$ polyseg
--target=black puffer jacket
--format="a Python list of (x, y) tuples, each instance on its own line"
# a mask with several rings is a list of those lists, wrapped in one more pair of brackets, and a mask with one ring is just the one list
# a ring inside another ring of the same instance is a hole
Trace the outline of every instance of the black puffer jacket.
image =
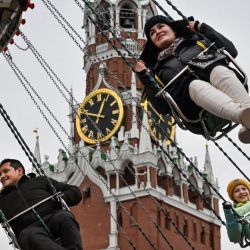
[[(30, 174), (22, 176), (17, 185), (17, 187), (13, 186), (7, 187), (2, 190), (0, 194), (0, 208), (3, 212), (8, 220), (10, 219), (19, 213), (25, 210), (30, 206), (34, 205), (53, 194), (49, 185), (48, 180), (44, 177), (35, 177), (35, 174)], [(54, 179), (50, 179), (53, 185), (59, 193), (60, 190), (63, 194), (62, 198), (64, 199), (68, 206), (72, 206), (78, 204), (81, 199), (81, 194), (78, 187), (70, 185), (55, 181)], [(11, 222), (10, 223), (11, 226), (17, 237), (23, 229), (37, 220), (36, 216), (31, 212), (27, 212), (29, 213), (24, 214)], [(37, 207), (35, 209), (41, 217), (52, 214), (57, 210), (61, 209), (60, 204), (54, 200), (49, 200)]]
[[(160, 61), (151, 69), (153, 73), (150, 75), (156, 74), (165, 85), (183, 69), (191, 59), (195, 58), (203, 49), (197, 43), (198, 38), (196, 34), (191, 37), (186, 37), (178, 46), (174, 55)], [(200, 79), (208, 81), (210, 73), (213, 67), (219, 64), (227, 65), (227, 63), (225, 60), (216, 62), (204, 70), (193, 68), (195, 75), (191, 74), (187, 71), (174, 82), (167, 90), (171, 95), (182, 111), (189, 119), (197, 119), (199, 111), (201, 110), (190, 98), (188, 89), (191, 81), (198, 77)], [(165, 100), (161, 97), (156, 98), (155, 95), (159, 90), (154, 85), (152, 77), (142, 72), (138, 74), (138, 76), (145, 87), (145, 91), (147, 96), (150, 101), (159, 112), (165, 114), (171, 112)], [(232, 42), (216, 31), (208, 25), (204, 23), (201, 23), (199, 31), (202, 34), (212, 42), (215, 42), (216, 47), (220, 48), (224, 47), (233, 57), (237, 57), (237, 51)], [(202, 41), (203, 44), (207, 42)]]

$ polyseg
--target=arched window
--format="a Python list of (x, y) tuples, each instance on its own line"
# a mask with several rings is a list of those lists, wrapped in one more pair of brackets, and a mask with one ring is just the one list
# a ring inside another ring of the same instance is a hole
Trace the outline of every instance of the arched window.
[(165, 219), (165, 228), (169, 230), (171, 230), (171, 223), (170, 212), (168, 211), (166, 211), (165, 215), (164, 213)]
[(124, 226), (123, 225), (123, 223), (122, 210), (121, 206), (118, 206), (117, 213), (117, 221), (120, 227)]
[(173, 171), (173, 194), (180, 197), (181, 195), (181, 190), (180, 179), (180, 175), (176, 168), (174, 168)]
[(130, 186), (135, 184), (135, 170), (133, 166), (132, 162), (126, 162), (125, 164), (123, 178), (121, 178), (120, 183), (120, 187), (123, 187), (128, 185)]
[(195, 176), (191, 176), (189, 179), (192, 184), (193, 185), (189, 185), (188, 192), (189, 201), (194, 204), (196, 204), (197, 198), (198, 198), (198, 194), (196, 190), (194, 189), (197, 188), (197, 183), (194, 177)]
[(188, 229), (188, 219), (184, 219), (183, 230), (183, 232), (184, 236), (188, 237), (189, 234)]
[(107, 175), (106, 177), (105, 169), (103, 167), (99, 166), (96, 168), (96, 170), (100, 176), (101, 175), (106, 181), (107, 179)]
[(205, 227), (203, 226), (201, 226), (200, 237), (200, 242), (205, 245), (206, 241), (205, 234)]
[(210, 199), (212, 199), (211, 195), (211, 191), (208, 185), (206, 184), (204, 184), (203, 187), (203, 194), (205, 198), (204, 202), (203, 200), (204, 206), (204, 207), (210, 210), (212, 205), (212, 200)]
[(135, 28), (135, 8), (132, 3), (128, 3), (130, 2), (126, 3), (121, 6), (120, 15), (120, 26), (123, 28)]
[(215, 249), (214, 238), (214, 232), (213, 228), (210, 228), (209, 239), (211, 249)]
[(157, 178), (157, 182), (158, 186), (164, 189), (165, 191), (167, 188), (167, 176), (165, 175), (166, 171), (166, 167), (162, 160), (163, 159), (160, 159), (157, 164), (159, 170), (158, 171)]

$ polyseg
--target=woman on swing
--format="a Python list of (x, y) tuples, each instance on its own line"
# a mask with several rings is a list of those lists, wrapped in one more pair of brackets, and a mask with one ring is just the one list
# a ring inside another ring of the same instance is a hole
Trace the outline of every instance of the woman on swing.
[[(243, 224), (238, 221), (239, 216), (246, 216), (250, 211), (250, 183), (243, 179), (234, 179), (228, 184), (227, 189), (228, 194), (229, 198), (233, 201), (233, 205), (227, 201), (223, 203), (223, 205), (226, 221), (227, 233), (230, 241), (236, 243), (240, 243), (242, 240), (242, 233), (250, 242), (250, 224)], [(250, 214), (245, 218), (250, 220)]]
[[(155, 85), (153, 76), (156, 74), (163, 84), (166, 85), (180, 72), (188, 65), (191, 60), (196, 61), (197, 57), (204, 49), (207, 41), (199, 40), (198, 34), (202, 35), (214, 43), (215, 46), (208, 50), (205, 57), (201, 61), (205, 59), (206, 67), (201, 68), (197, 65), (190, 65), (192, 72), (186, 71), (177, 78), (166, 90), (173, 98), (183, 113), (188, 119), (195, 120), (199, 118), (199, 113), (203, 108), (216, 116), (243, 125), (238, 134), (240, 141), (244, 143), (250, 143), (250, 98), (245, 88), (232, 69), (229, 68), (228, 63), (225, 57), (220, 57), (214, 52), (219, 48), (224, 48), (234, 59), (237, 55), (237, 51), (232, 42), (206, 24), (195, 21), (190, 21), (187, 26), (186, 20), (174, 21), (170, 18), (165, 16), (157, 15), (149, 19), (146, 23), (144, 29), (147, 39), (145, 46), (141, 55), (141, 60), (137, 62), (135, 69), (139, 78), (144, 85), (146, 94), (149, 100), (158, 111), (163, 114), (170, 113), (171, 110), (162, 96), (155, 96), (159, 90)], [(145, 74), (146, 71), (150, 73)]]

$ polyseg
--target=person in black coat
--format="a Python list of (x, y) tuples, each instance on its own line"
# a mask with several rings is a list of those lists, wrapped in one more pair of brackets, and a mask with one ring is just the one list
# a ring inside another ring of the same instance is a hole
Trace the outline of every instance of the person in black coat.
[[(79, 226), (71, 212), (62, 209), (61, 203), (54, 199), (50, 199), (36, 207), (35, 211), (29, 211), (10, 222), (10, 225), (16, 236), (18, 242), (22, 250), (82, 250), (82, 245), (79, 230)], [(25, 169), (20, 161), (13, 159), (5, 159), (0, 164), (0, 181), (2, 185), (2, 189), (0, 193), (0, 208), (8, 220), (54, 194), (46, 177), (42, 176), (37, 177), (33, 173), (25, 175)], [(50, 179), (57, 192), (61, 192), (63, 200), (67, 203), (68, 206), (73, 206), (79, 203), (82, 197), (78, 187), (58, 182), (54, 179)]]
[[(250, 143), (250, 98), (245, 88), (233, 70), (229, 68), (227, 58), (221, 54), (217, 52), (217, 48), (225, 48), (230, 55), (235, 58), (238, 53), (233, 43), (208, 25), (197, 21), (189, 21), (188, 26), (186, 20), (173, 21), (171, 18), (165, 16), (157, 15), (150, 18), (146, 23), (144, 29), (147, 39), (145, 46), (141, 55), (141, 60), (137, 62), (135, 69), (139, 78), (144, 85), (147, 98), (160, 113), (164, 114), (172, 112), (162, 96), (155, 96), (159, 89), (155, 87), (153, 78), (155, 73), (165, 86), (179, 73), (188, 65), (190, 70), (185, 70), (166, 89), (170, 94), (178, 105), (185, 116), (189, 119), (194, 120), (199, 118), (199, 112), (204, 109), (218, 117), (243, 125), (239, 132), (239, 139), (244, 143)], [(215, 43), (204, 55), (199, 55), (204, 49), (209, 46), (208, 39)], [(200, 39), (200, 37), (206, 37), (207, 39)], [(148, 70), (148, 74), (144, 73)]]

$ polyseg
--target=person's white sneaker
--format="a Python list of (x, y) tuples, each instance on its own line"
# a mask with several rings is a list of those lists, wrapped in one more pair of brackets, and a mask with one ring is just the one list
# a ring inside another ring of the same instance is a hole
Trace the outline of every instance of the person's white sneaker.
[(250, 142), (250, 129), (248, 129), (244, 127), (243, 127), (239, 130), (238, 135), (238, 137), (241, 142), (247, 144), (249, 144)]

